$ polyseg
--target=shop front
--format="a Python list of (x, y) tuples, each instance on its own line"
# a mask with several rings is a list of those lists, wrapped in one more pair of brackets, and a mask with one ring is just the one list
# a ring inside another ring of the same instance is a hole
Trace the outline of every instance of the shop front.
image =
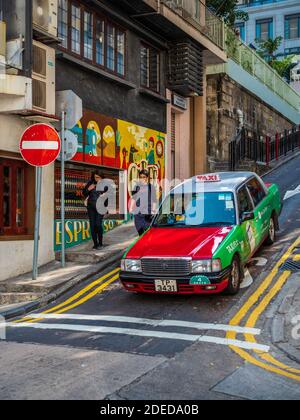
[[(92, 172), (96, 169), (100, 169), (108, 179), (114, 180), (118, 196), (120, 187), (120, 173), (126, 173), (128, 177), (128, 197), (132, 190), (132, 184), (137, 180), (140, 169), (145, 169), (149, 170), (151, 182), (157, 187), (158, 195), (160, 190), (160, 181), (165, 178), (165, 160), (166, 134), (128, 122), (105, 116), (85, 109), (83, 119), (71, 130), (78, 137), (78, 152), (72, 161), (66, 165), (65, 201), (66, 219), (66, 244), (68, 248), (81, 244), (91, 239), (90, 228), (82, 190), (91, 177)], [(55, 176), (55, 251), (59, 251), (61, 244), (61, 234), (62, 228), (60, 219), (61, 201), (60, 165), (56, 164)], [(129, 219), (119, 214), (104, 219), (104, 232), (108, 232)]]

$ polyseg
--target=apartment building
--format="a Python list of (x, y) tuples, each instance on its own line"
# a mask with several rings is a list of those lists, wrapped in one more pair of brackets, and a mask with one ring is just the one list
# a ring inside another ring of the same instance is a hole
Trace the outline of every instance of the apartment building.
[(237, 22), (236, 26), (240, 31), (243, 41), (249, 44), (254, 44), (256, 39), (264, 40), (271, 39), (281, 36), (284, 39), (278, 51), (278, 56), (296, 55), (300, 55), (300, 2), (297, 0), (239, 0), (240, 8), (249, 14), (249, 21), (243, 23)]

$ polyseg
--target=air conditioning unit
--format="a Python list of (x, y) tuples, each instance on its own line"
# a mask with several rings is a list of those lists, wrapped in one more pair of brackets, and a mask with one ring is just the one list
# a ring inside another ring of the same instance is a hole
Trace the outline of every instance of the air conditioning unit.
[(33, 110), (50, 115), (55, 115), (55, 49), (48, 47), (43, 44), (33, 40), (33, 59), (32, 82), (32, 100)]
[(58, 0), (33, 0), (33, 28), (37, 30), (52, 36), (52, 37), (57, 38), (58, 16)]

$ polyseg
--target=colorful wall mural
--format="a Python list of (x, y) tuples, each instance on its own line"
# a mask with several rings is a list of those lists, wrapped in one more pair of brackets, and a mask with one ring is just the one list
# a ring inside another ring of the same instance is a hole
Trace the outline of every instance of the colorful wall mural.
[(112, 118), (90, 111), (85, 111), (82, 120), (72, 129), (73, 133), (77, 135), (79, 143), (78, 152), (73, 161), (126, 170), (128, 171), (129, 181), (137, 178), (139, 169), (148, 169), (153, 182), (163, 179), (165, 175), (165, 141), (166, 135), (157, 131), (139, 126), (135, 124)]
[[(134, 183), (138, 178), (139, 169), (148, 169), (152, 183), (156, 184), (165, 177), (165, 143), (166, 135), (157, 131), (139, 126), (135, 124), (112, 118), (91, 111), (85, 110), (83, 118), (71, 131), (77, 136), (79, 145), (77, 154), (73, 160), (73, 164), (80, 163), (102, 167), (111, 168), (111, 177), (118, 176), (118, 170), (128, 170), (128, 183)], [(66, 204), (66, 217), (66, 244), (67, 248), (81, 244), (91, 239), (90, 228), (88, 220), (82, 218), (86, 212), (81, 195), (81, 187), (90, 177), (91, 166), (76, 165), (77, 169), (69, 169), (66, 181), (69, 186), (66, 192), (66, 198), (71, 202)], [(61, 247), (61, 223), (59, 219), (60, 211), (60, 177), (59, 168), (57, 168), (56, 181), (56, 202), (55, 239), (55, 251), (59, 251)], [(123, 223), (123, 221), (113, 220), (103, 220), (104, 232), (108, 232)]]

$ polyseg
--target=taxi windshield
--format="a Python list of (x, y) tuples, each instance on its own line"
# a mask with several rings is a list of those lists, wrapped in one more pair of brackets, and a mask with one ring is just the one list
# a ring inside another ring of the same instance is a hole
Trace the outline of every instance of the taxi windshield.
[(202, 192), (200, 193), (183, 194), (181, 193), (172, 193), (166, 198), (153, 222), (153, 227), (226, 227), (236, 225), (236, 213), (233, 193)]

